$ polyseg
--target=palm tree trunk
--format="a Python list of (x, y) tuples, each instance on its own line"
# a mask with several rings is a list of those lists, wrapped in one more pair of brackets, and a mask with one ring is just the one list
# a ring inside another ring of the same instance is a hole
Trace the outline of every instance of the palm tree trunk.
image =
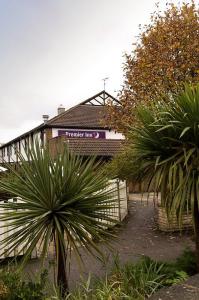
[(196, 190), (195, 189), (195, 194), (194, 211), (194, 221), (195, 237), (196, 253), (196, 258), (197, 268), (198, 273), (199, 271), (199, 211), (198, 202), (196, 194)]
[(60, 289), (61, 293), (61, 296), (63, 296), (69, 293), (69, 289), (67, 276), (66, 271), (66, 259), (67, 257), (65, 249), (62, 244), (62, 242), (58, 236), (56, 238), (56, 245), (57, 271), (57, 285)]

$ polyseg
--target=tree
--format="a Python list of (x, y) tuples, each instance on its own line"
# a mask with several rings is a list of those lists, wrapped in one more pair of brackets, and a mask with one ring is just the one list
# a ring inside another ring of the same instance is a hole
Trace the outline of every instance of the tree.
[[(96, 244), (95, 240), (107, 239), (112, 234), (104, 228), (107, 221), (112, 226), (115, 222), (111, 216), (110, 210), (115, 204), (115, 200), (113, 197), (113, 190), (107, 188), (109, 184), (99, 163), (95, 162), (95, 158), (84, 160), (74, 154), (69, 152), (66, 147), (60, 155), (52, 159), (50, 152), (47, 148), (41, 149), (38, 142), (34, 148), (27, 150), (26, 154), (29, 161), (19, 154), (20, 159), (20, 163), (17, 170), (7, 163), (5, 168), (9, 169), (9, 175), (5, 178), (0, 178), (0, 190), (1, 190), (21, 199), (19, 202), (0, 203), (1, 214), (0, 212), (2, 228), (5, 221), (8, 222), (8, 235), (0, 241), (1, 249), (7, 249), (8, 254), (22, 244), (23, 248), (22, 251), (27, 248), (24, 258), (24, 263), (26, 262), (34, 249), (40, 244), (41, 250), (41, 258), (45, 258), (50, 242), (54, 240), (57, 266), (57, 285), (62, 288), (63, 292), (68, 292), (67, 269), (67, 259), (70, 259), (71, 249), (75, 253), (78, 259), (81, 259), (79, 251), (81, 246), (91, 254), (101, 253)], [(12, 180), (8, 179), (12, 176)]]
[(151, 23), (142, 28), (131, 54), (126, 54), (124, 66), (124, 85), (122, 90), (119, 95), (121, 106), (119, 107), (110, 102), (108, 106), (109, 113), (107, 120), (109, 125), (124, 132), (128, 129), (128, 125), (135, 121), (134, 109), (138, 104), (143, 103), (148, 106), (153, 100), (168, 94), (180, 91), (184, 86), (184, 82), (191, 83), (197, 83), (199, 78), (199, 11), (193, 1), (189, 4), (182, 3), (182, 6), (176, 6), (173, 4), (169, 4), (164, 14), (157, 10), (151, 17)]
[(169, 216), (176, 214), (181, 225), (182, 216), (185, 211), (192, 211), (193, 220), (195, 232), (196, 252), (198, 270), (199, 272), (199, 84), (195, 87), (186, 87), (185, 91), (175, 96), (166, 103), (165, 101), (159, 101), (152, 109), (144, 107), (138, 108), (138, 119), (140, 124), (135, 126), (132, 132), (133, 159), (131, 163), (140, 167), (135, 169), (134, 176), (143, 181), (148, 183), (148, 186), (153, 185), (155, 192), (161, 192), (161, 200), (162, 204), (166, 209)]

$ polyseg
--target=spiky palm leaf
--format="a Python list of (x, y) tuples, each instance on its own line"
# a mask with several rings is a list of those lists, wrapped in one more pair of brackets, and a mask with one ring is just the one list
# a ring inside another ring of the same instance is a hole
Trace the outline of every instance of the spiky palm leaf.
[[(110, 232), (106, 230), (105, 223), (112, 225), (115, 221), (110, 213), (111, 209), (116, 203), (113, 197), (113, 190), (107, 187), (109, 184), (107, 179), (104, 175), (99, 163), (96, 163), (94, 158), (85, 160), (73, 154), (65, 147), (62, 153), (53, 159), (50, 152), (47, 148), (41, 149), (38, 142), (36, 145), (27, 151), (25, 157), (18, 153), (20, 160), (20, 165), (17, 171), (11, 165), (7, 164), (10, 175), (5, 179), (0, 179), (0, 190), (8, 193), (14, 196), (20, 197), (21, 201), (16, 203), (10, 202), (7, 203), (1, 202), (0, 207), (1, 211), (0, 216), (1, 224), (6, 222), (10, 231), (9, 235), (0, 241), (1, 249), (6, 248), (8, 252), (14, 251), (22, 243), (23, 249), (27, 249), (23, 260), (26, 261), (33, 250), (40, 242), (42, 257), (44, 258), (47, 252), (50, 242), (54, 239), (56, 250), (57, 260), (61, 256), (62, 268), (66, 268), (65, 262), (68, 248), (73, 250), (80, 259), (80, 253), (79, 246), (83, 246), (88, 252), (94, 254), (94, 252), (99, 250), (94, 241), (95, 238), (100, 239), (110, 237)], [(13, 175), (11, 180), (8, 179)]]
[(135, 169), (135, 175), (140, 179), (155, 187), (155, 192), (161, 192), (161, 200), (162, 204), (166, 209), (169, 217), (176, 214), (181, 225), (183, 213), (190, 210), (192, 211), (196, 238), (196, 248), (198, 269), (199, 271), (199, 85), (195, 86), (186, 86), (184, 92), (179, 95), (173, 96), (168, 103), (160, 101), (155, 105), (153, 109), (141, 108), (138, 109), (138, 115), (140, 122), (140, 126), (135, 127), (132, 131), (133, 159), (133, 164), (138, 167)]
[(157, 103), (154, 109), (142, 108), (138, 108), (138, 115), (141, 125), (133, 129), (132, 134), (132, 141), (134, 152), (134, 159), (135, 165), (139, 165), (139, 171), (137, 175), (150, 184), (154, 184), (156, 192), (161, 191), (161, 196), (162, 204), (166, 207), (168, 212), (176, 212), (180, 220), (185, 208), (194, 210), (194, 203), (199, 201), (199, 147), (199, 86), (195, 87), (186, 86), (185, 90), (182, 94), (175, 96), (167, 103), (163, 101)]

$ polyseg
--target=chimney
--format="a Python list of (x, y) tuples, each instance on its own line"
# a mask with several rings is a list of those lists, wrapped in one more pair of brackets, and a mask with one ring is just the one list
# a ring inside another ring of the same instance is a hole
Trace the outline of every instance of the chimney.
[(42, 118), (43, 116), (43, 120), (44, 124), (46, 124), (49, 118), (49, 115), (43, 115)]
[(57, 111), (58, 115), (59, 115), (65, 112), (65, 109), (62, 104), (58, 107)]

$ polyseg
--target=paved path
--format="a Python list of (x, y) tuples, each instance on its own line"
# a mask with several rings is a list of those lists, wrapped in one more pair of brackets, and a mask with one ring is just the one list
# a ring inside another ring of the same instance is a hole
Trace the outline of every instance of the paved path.
[[(117, 229), (117, 236), (115, 240), (111, 242), (113, 249), (112, 251), (105, 249), (104, 245), (99, 246), (106, 252), (107, 261), (106, 262), (109, 269), (115, 254), (118, 254), (122, 263), (129, 261), (136, 261), (140, 256), (145, 255), (149, 256), (154, 259), (165, 261), (174, 259), (181, 254), (182, 251), (188, 246), (192, 248), (194, 245), (190, 234), (186, 233), (181, 234), (177, 233), (174, 234), (170, 233), (163, 233), (157, 230), (154, 220), (154, 209), (153, 202), (140, 201), (140, 194), (134, 194), (130, 196), (129, 207), (129, 215), (123, 225)], [(104, 276), (106, 267), (100, 262), (89, 256), (82, 253), (82, 256), (85, 266), (81, 274), (87, 278), (89, 272), (98, 276)], [(74, 287), (75, 282), (78, 283), (80, 276), (80, 272), (74, 256), (72, 260), (70, 276), (70, 286)], [(39, 260), (34, 260), (27, 266), (27, 271), (34, 273), (39, 269)], [(49, 275), (53, 278), (53, 272)]]

